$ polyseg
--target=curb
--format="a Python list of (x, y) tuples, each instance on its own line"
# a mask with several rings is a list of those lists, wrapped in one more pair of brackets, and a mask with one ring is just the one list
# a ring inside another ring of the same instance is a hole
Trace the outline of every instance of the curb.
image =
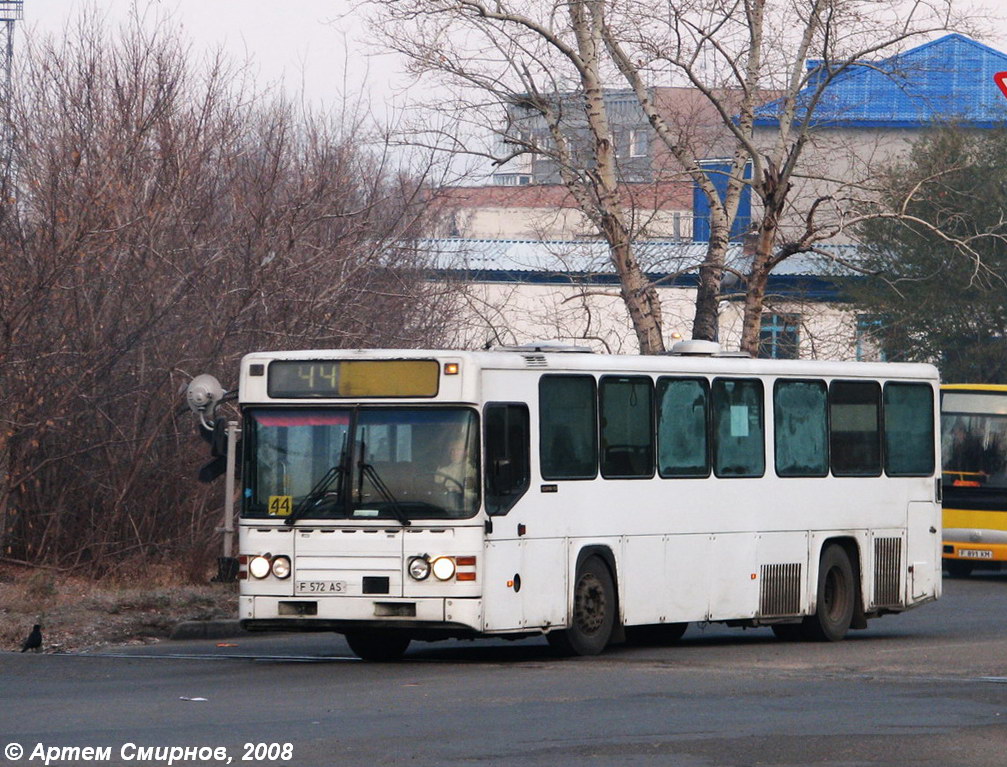
[(168, 637), (172, 640), (211, 639), (240, 637), (247, 633), (240, 625), (239, 620), (209, 620), (205, 621), (187, 621), (177, 624)]

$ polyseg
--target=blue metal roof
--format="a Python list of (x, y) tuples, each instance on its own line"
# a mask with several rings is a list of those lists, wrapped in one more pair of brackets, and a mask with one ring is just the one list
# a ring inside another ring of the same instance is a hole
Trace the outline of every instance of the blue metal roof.
[[(547, 241), (452, 238), (419, 239), (414, 246), (429, 255), (435, 271), (464, 279), (498, 283), (615, 285), (619, 282), (606, 243), (595, 240)], [(803, 253), (792, 256), (775, 269), (770, 278), (769, 292), (829, 300), (838, 299), (839, 292), (831, 277), (844, 271), (826, 253), (844, 260), (856, 260), (856, 246), (820, 246), (820, 253)], [(707, 244), (688, 241), (647, 240), (635, 242), (634, 252), (649, 278), (669, 287), (695, 287), (698, 267), (706, 258)], [(728, 266), (742, 273), (748, 272), (749, 258), (739, 243), (728, 247), (726, 262)]]
[[(815, 127), (842, 127), (923, 128), (938, 123), (955, 123), (970, 127), (991, 128), (1007, 124), (1007, 99), (993, 80), (994, 74), (1007, 70), (1007, 55), (960, 34), (951, 34), (878, 62), (865, 62), (852, 65), (833, 79), (826, 87), (811, 119)], [(781, 102), (777, 100), (762, 106), (756, 112), (756, 126), (777, 126)], [(807, 110), (814, 88), (815, 76), (800, 96), (803, 110)], [(812, 73), (823, 71), (821, 62), (809, 62)]]

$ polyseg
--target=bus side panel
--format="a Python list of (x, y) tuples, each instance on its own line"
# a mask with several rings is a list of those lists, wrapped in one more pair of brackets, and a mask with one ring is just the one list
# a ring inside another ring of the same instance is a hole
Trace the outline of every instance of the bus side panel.
[(757, 597), (759, 617), (782, 617), (807, 613), (809, 601), (809, 533), (805, 530), (791, 532), (763, 533), (758, 534), (758, 570), (757, 580), (759, 584)]
[(757, 611), (759, 592), (757, 561), (758, 534), (752, 533), (710, 535), (711, 563), (710, 578), (708, 582), (709, 600), (708, 614), (710, 620), (723, 620), (754, 617)]
[(532, 628), (563, 626), (566, 620), (567, 582), (567, 542), (562, 538), (541, 539), (509, 539), (488, 541), (486, 546), (483, 590), (484, 598), (484, 630), (488, 632), (511, 631)]
[(485, 632), (512, 631), (521, 629), (523, 616), (522, 602), (525, 597), (514, 586), (524, 578), (516, 579), (521, 573), (524, 556), (524, 541), (513, 539), (487, 541), (484, 558), (485, 565), (482, 572), (483, 582), (484, 617), (483, 628)]
[(663, 536), (627, 537), (623, 545), (621, 594), (621, 603), (626, 626), (666, 622), (690, 622), (706, 620), (708, 615), (710, 571), (710, 535), (665, 535)]
[(565, 538), (545, 538), (524, 540), (523, 560), (521, 572), (522, 626), (531, 628), (564, 626), (567, 617), (566, 600), (569, 591), (567, 577), (568, 569), (566, 560), (569, 544)]
[(666, 553), (668, 536), (624, 537), (621, 548), (621, 579), (618, 585), (622, 615), (624, 625), (656, 624), (666, 620), (671, 582), (667, 577), (667, 562)]
[(939, 505), (929, 502), (909, 502), (907, 513), (909, 584), (908, 603), (938, 598), (941, 592), (942, 576), (942, 543)]

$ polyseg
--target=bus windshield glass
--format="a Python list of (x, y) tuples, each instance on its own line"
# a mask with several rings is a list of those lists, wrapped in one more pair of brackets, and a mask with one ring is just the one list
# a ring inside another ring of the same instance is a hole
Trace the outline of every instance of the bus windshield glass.
[(244, 516), (257, 518), (356, 519), (466, 518), (475, 514), (479, 505), (478, 428), (475, 411), (464, 408), (336, 408), (328, 409), (255, 409), (246, 412)]
[(992, 495), (1003, 496), (1007, 491), (1007, 395), (1000, 393), (947, 391), (943, 393), (941, 418), (943, 479), (946, 501), (960, 502), (970, 498), (978, 500)]

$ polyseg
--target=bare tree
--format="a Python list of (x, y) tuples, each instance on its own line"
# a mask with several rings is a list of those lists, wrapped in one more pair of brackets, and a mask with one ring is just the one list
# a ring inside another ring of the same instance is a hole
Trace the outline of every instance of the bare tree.
[(180, 410), (178, 392), (192, 374), (211, 369), (228, 380), (240, 354), (255, 348), (414, 346), (437, 342), (446, 324), (445, 303), (413, 241), (424, 215), (423, 177), (399, 171), (372, 141), (359, 115), (348, 113), (322, 118), (256, 92), (221, 59), (198, 67), (170, 24), (133, 24), (115, 34), (94, 18), (86, 18), (64, 38), (32, 41), (21, 53), (12, 111), (15, 176), (8, 179), (0, 215), (0, 398), (0, 557), (101, 571), (131, 552), (148, 557), (183, 546), (209, 548), (215, 516), (207, 516), (208, 495), (194, 481), (191, 419)]
[[(482, 155), (499, 164), (526, 154), (551, 158), (559, 175), (608, 244), (642, 353), (663, 350), (660, 305), (633, 252), (635, 231), (620, 182), (621, 165), (611, 142), (611, 117), (603, 89), (619, 82), (628, 85), (671, 162), (655, 171), (664, 180), (684, 177), (703, 191), (710, 211), (708, 251), (700, 267), (693, 337), (716, 339), (725, 260), (743, 192), (748, 188), (756, 199), (750, 229), (753, 256), (744, 278), (746, 291), (741, 348), (755, 354), (768, 276), (783, 261), (842, 233), (862, 178), (843, 177), (821, 150), (809, 152), (823, 123), (814, 119), (831, 85), (855, 67), (869, 67), (940, 30), (969, 30), (965, 9), (953, 0), (816, 0), (800, 5), (752, 0), (374, 0), (385, 45), (407, 56), (416, 74), (437, 76), (457, 88), (447, 108), (470, 122), (453, 124), (441, 147)], [(663, 102), (655, 85), (682, 86), (700, 94), (720, 140), (713, 140), (680, 105)], [(712, 156), (727, 160), (718, 172), (726, 176), (723, 196), (702, 161)], [(500, 139), (496, 147), (478, 147), (471, 125), (488, 126)], [(528, 130), (529, 121), (514, 118), (523, 111), (548, 127), (542, 136)], [(771, 115), (770, 125), (760, 127), (759, 116)]]
[[(620, 171), (604, 97), (605, 83), (612, 71), (602, 37), (602, 20), (590, 3), (486, 3), (479, 0), (377, 0), (385, 18), (380, 25), (386, 45), (408, 56), (417, 74), (439, 73), (461, 88), (455, 102), (443, 104), (442, 114), (451, 113), (450, 128), (438, 134), (426, 128), (423, 133), (439, 147), (479, 155), (500, 164), (529, 152), (549, 157), (555, 164), (557, 175), (609, 248), (610, 258), (620, 279), (619, 287), (642, 353), (655, 353), (664, 350), (660, 303), (632, 249), (637, 227)], [(486, 125), (486, 113), (493, 115), (489, 122), (499, 141), (497, 147), (478, 146), (485, 138), (465, 135), (466, 125)]]

